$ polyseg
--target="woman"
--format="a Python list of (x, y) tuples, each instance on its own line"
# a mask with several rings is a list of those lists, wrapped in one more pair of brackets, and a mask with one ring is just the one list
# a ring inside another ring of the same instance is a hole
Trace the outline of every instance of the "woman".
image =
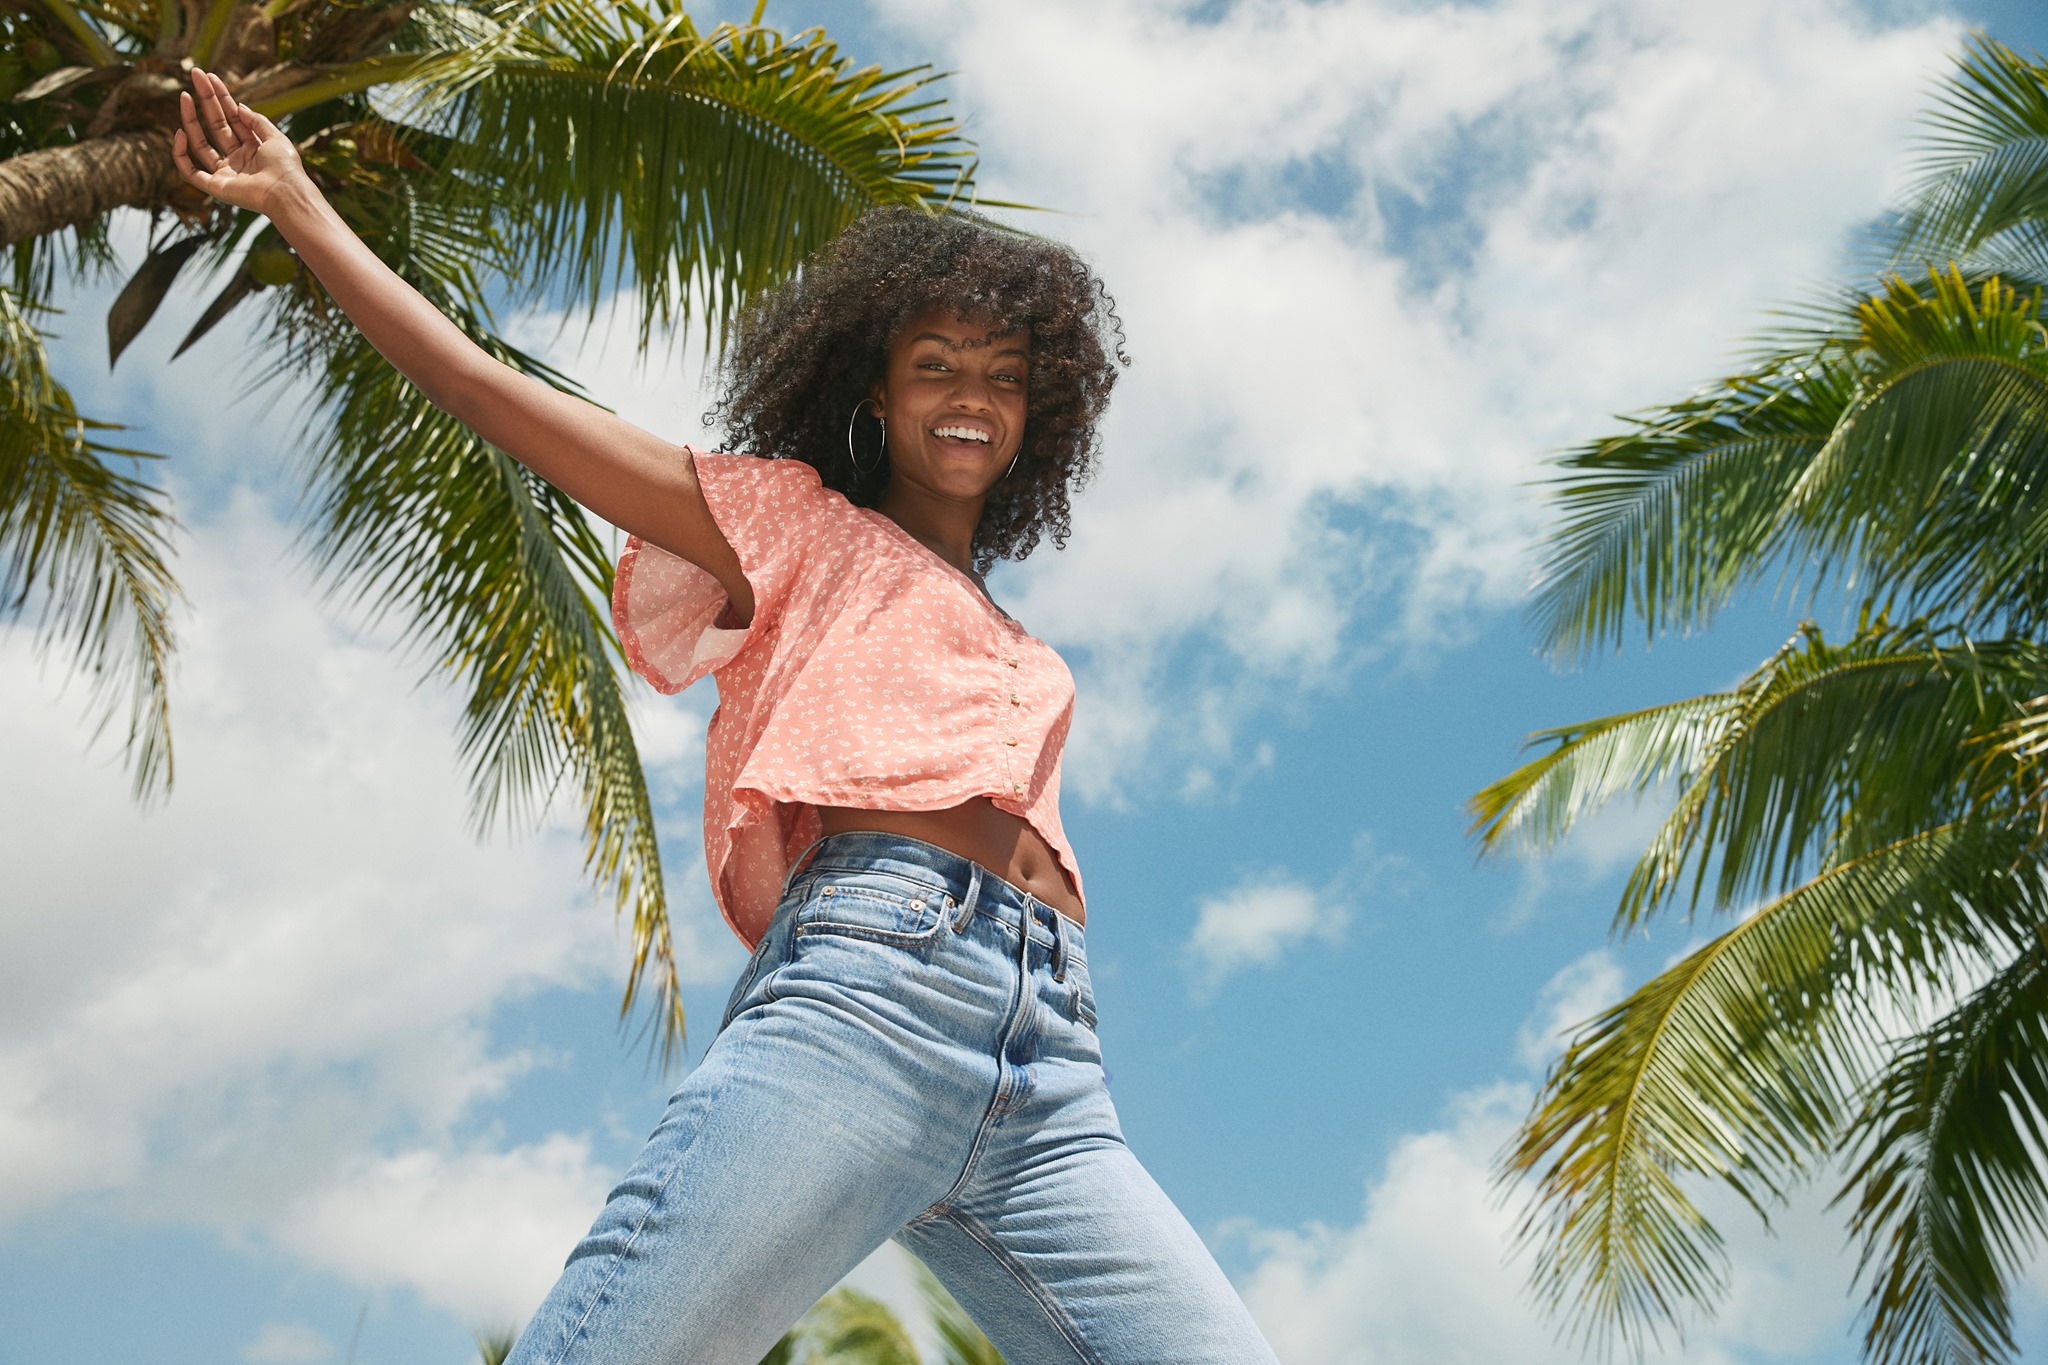
[(666, 692), (714, 672), (722, 699), (707, 744), (706, 855), (720, 909), (753, 951), (716, 1036), (515, 1348), (513, 1362), (755, 1362), (800, 1313), (887, 1237), (918, 1254), (1016, 1365), (1271, 1361), (1271, 1353), (1199, 1239), (1129, 1152), (1104, 1088), (1084, 946), (1082, 881), (1058, 819), (1058, 770), (1073, 694), (1065, 665), (989, 599), (980, 572), (1066, 531), (1068, 484), (1087, 472), (1114, 371), (1114, 314), (1091, 273), (1067, 250), (904, 209), (870, 215), (746, 315), (733, 345), (723, 409), (731, 439), (775, 460), (683, 449), (493, 361), (376, 259), (323, 200), (286, 136), (196, 70), (173, 151), (188, 181), (227, 202), (266, 214), (373, 344), (433, 401), (631, 536), (618, 573), (614, 612), (632, 665)]

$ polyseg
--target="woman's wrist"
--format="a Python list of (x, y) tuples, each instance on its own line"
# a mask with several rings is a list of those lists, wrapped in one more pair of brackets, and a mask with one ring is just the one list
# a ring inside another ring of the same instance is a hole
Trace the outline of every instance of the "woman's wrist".
[(267, 196), (262, 212), (288, 241), (293, 240), (296, 233), (334, 216), (332, 207), (308, 175), (302, 172), (276, 184)]

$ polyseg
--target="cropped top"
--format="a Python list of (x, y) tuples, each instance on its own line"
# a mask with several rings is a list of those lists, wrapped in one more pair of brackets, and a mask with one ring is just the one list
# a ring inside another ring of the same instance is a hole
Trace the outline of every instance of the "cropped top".
[(820, 833), (819, 806), (908, 811), (947, 809), (979, 796), (1026, 820), (1054, 851), (1080, 896), (1081, 878), (1058, 813), (1061, 751), (1071, 723), (1074, 682), (1060, 655), (997, 610), (973, 581), (878, 511), (855, 507), (804, 462), (690, 451), (712, 517), (735, 551), (755, 598), (754, 616), (743, 629), (720, 625), (730, 603), (715, 577), (690, 562), (631, 537), (619, 561), (612, 601), (615, 624), (630, 666), (666, 694), (711, 673), (720, 697), (707, 734), (703, 848), (715, 899), (729, 925), (750, 948), (766, 930), (791, 864)]

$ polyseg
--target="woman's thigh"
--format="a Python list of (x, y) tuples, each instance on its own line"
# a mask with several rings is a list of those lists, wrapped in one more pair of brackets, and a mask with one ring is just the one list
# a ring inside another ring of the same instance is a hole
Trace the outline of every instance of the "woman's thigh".
[(971, 1182), (896, 1238), (932, 1269), (1008, 1359), (1038, 1365), (1142, 1365), (1253, 1365), (1275, 1359), (1237, 1294), (1195, 1231), (1126, 1146), (1092, 1058), (1043, 1059), (1033, 1070), (1029, 1099), (993, 1126)]
[(735, 1017), (673, 1096), (649, 1142), (617, 1187), (516, 1346), (510, 1365), (650, 1365), (654, 1362), (753, 1365), (804, 1310), (949, 1184), (956, 1171), (908, 1136), (924, 1128), (916, 1059), (891, 1056), (857, 1018), (801, 997), (757, 1003)]

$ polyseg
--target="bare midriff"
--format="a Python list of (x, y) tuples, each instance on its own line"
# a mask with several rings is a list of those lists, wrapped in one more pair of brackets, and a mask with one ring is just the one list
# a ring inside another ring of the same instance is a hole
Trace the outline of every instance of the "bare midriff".
[(891, 811), (836, 807), (818, 807), (824, 835), (856, 831), (874, 831), (901, 835), (933, 844), (977, 863), (1077, 923), (1085, 923), (1085, 912), (1051, 846), (1022, 818), (996, 806), (984, 796), (951, 808), (933, 811)]

